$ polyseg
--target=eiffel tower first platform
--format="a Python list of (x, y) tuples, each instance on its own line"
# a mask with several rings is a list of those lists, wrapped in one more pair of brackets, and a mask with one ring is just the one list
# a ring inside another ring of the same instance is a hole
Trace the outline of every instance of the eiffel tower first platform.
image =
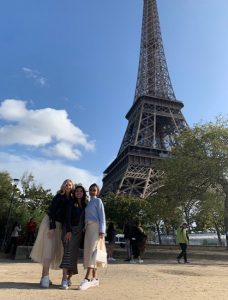
[(183, 107), (183, 103), (177, 100), (172, 86), (168, 70), (163, 46), (156, 0), (144, 0), (143, 15), (139, 64), (137, 81), (135, 95), (133, 104), (126, 116), (128, 124), (120, 149), (116, 158), (107, 168), (104, 172), (102, 194), (109, 192), (120, 193), (146, 198), (154, 193), (160, 186), (160, 173), (154, 169), (155, 160), (167, 158), (174, 141), (174, 136), (188, 126), (181, 111)]

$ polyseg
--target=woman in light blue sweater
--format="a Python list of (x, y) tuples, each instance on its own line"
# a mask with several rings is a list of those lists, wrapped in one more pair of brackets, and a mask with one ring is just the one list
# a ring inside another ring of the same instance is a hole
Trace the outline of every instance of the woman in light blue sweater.
[(102, 243), (103, 248), (105, 248), (105, 243), (104, 239), (106, 228), (106, 224), (104, 206), (102, 200), (98, 198), (99, 194), (99, 189), (98, 185), (94, 183), (89, 187), (90, 200), (85, 210), (85, 222), (86, 226), (84, 246), (84, 260), (83, 264), (85, 269), (87, 269), (86, 275), (84, 279), (81, 283), (79, 287), (80, 290), (85, 290), (93, 286), (99, 286), (99, 280), (97, 276), (97, 267), (98, 265), (96, 261), (96, 255), (95, 255), (98, 243)]

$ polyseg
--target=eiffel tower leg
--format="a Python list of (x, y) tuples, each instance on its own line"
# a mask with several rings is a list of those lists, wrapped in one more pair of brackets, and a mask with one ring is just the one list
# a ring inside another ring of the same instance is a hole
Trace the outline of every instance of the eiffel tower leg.
[(142, 195), (142, 198), (145, 198), (147, 190), (149, 186), (149, 182), (151, 177), (152, 170), (153, 169), (149, 168), (147, 177), (144, 188)]
[(123, 183), (125, 179), (125, 175), (124, 175), (119, 185), (117, 192), (117, 194), (120, 194), (121, 193), (121, 189), (123, 185)]

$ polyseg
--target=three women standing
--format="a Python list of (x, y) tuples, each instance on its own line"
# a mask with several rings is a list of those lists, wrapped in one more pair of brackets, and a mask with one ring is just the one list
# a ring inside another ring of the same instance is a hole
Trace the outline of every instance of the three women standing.
[(77, 263), (82, 236), (85, 227), (84, 256), (84, 268), (87, 270), (85, 278), (80, 284), (79, 289), (84, 290), (92, 286), (99, 286), (99, 281), (97, 274), (97, 267), (106, 265), (96, 261), (96, 251), (98, 244), (105, 250), (105, 242), (104, 237), (106, 229), (106, 225), (104, 207), (102, 200), (98, 198), (99, 192), (99, 188), (96, 184), (92, 184), (89, 189), (90, 201), (86, 207), (86, 192), (83, 186), (79, 185), (74, 188), (74, 184), (71, 180), (67, 179), (63, 183), (59, 191), (53, 199), (47, 214), (42, 221), (39, 230), (34, 246), (30, 255), (33, 260), (42, 264), (43, 268), (40, 283), (41, 287), (48, 288), (51, 283), (49, 277), (49, 268), (56, 269), (63, 268), (63, 274), (61, 288), (66, 289), (71, 285), (71, 276), (78, 273)]

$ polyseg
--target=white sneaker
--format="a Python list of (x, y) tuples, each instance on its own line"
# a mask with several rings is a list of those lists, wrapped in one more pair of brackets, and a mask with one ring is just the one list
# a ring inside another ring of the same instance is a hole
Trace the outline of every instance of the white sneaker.
[(135, 264), (136, 263), (134, 259), (131, 259), (130, 262), (130, 264)]
[[(49, 277), (49, 286), (52, 285), (53, 285), (53, 283), (50, 279)], [(41, 277), (40, 281), (40, 285), (41, 285), (42, 279)]]
[(141, 259), (139, 259), (138, 262), (140, 264), (142, 264), (144, 261)]
[(87, 280), (89, 279), (86, 279), (82, 280), (82, 281), (79, 286), (80, 291), (81, 290), (85, 290), (91, 287), (92, 287), (91, 281)]
[(42, 277), (40, 281), (40, 286), (43, 288), (49, 288), (50, 280), (49, 281), (49, 276), (47, 275), (43, 277)]
[(68, 284), (68, 280), (67, 279), (63, 279), (61, 283), (60, 289), (61, 288), (62, 289), (66, 289), (65, 290), (69, 288)]
[(91, 286), (95, 287), (98, 286), (99, 286), (99, 279), (93, 278), (91, 281)]
[(117, 260), (112, 257), (110, 257), (109, 256), (108, 261), (113, 262)]

